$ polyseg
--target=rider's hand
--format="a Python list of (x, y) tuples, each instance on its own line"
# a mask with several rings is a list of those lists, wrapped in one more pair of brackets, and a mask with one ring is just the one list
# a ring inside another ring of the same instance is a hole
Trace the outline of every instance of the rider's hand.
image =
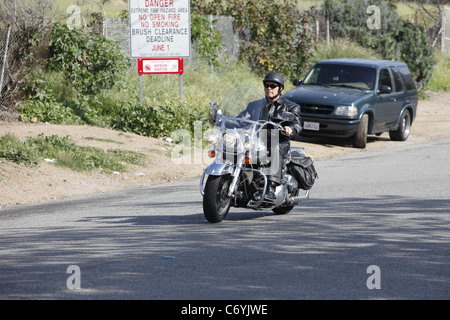
[(291, 137), (292, 132), (292, 128), (288, 126), (285, 126), (284, 128), (285, 130), (281, 133), (289, 137), (290, 135)]

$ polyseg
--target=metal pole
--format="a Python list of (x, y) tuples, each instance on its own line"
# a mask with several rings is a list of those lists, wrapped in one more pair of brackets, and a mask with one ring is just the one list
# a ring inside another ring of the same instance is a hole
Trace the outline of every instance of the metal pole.
[(330, 42), (330, 28), (329, 21), (328, 17), (326, 22), (327, 28), (327, 32), (326, 34), (327, 44), (331, 43)]
[[(213, 21), (213, 17), (214, 16), (210, 15), (208, 17), (210, 24), (210, 29), (213, 30), (214, 30)], [(211, 63), (211, 71), (213, 75), (214, 73), (214, 65), (215, 64)]]
[(143, 81), (142, 74), (140, 74), (139, 77), (139, 101), (142, 106), (143, 103)]
[(316, 22), (316, 36), (317, 40), (319, 40), (320, 32), (320, 26), (319, 19), (317, 19)]
[(10, 36), (11, 26), (8, 27), (7, 38), (6, 43), (4, 56), (2, 69), (0, 83), (0, 96), (1, 98), (2, 87), (3, 89), (4, 74), (6, 66), (7, 60), (7, 55), (8, 51), (9, 43)]
[(183, 74), (180, 74), (179, 79), (179, 92), (180, 106), (184, 105), (183, 104)]
[(446, 14), (447, 8), (445, 5), (444, 8), (442, 12), (442, 23), (441, 32), (442, 30), (441, 37), (441, 52), (444, 53), (446, 49), (445, 47), (446, 27)]

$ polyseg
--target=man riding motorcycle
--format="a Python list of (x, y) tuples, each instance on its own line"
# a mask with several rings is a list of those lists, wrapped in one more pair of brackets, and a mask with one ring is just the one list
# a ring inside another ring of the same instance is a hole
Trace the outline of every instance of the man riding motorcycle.
[(274, 191), (277, 185), (281, 184), (281, 177), (283, 164), (283, 160), (290, 149), (290, 139), (299, 134), (302, 130), (300, 118), (300, 106), (291, 101), (286, 99), (281, 95), (284, 88), (284, 80), (281, 74), (276, 72), (270, 72), (265, 77), (263, 81), (265, 93), (265, 98), (258, 100), (249, 103), (246, 109), (238, 115), (238, 117), (255, 121), (264, 120), (276, 122), (280, 122), (284, 112), (290, 112), (295, 116), (287, 123), (284, 121), (284, 130), (280, 136), (276, 130), (272, 130), (268, 136), (268, 140), (271, 144), (272, 150), (278, 150), (278, 159), (275, 154), (272, 161), (272, 174), (268, 176), (269, 184), (269, 189), (266, 195), (266, 200), (270, 201), (274, 201), (275, 196)]

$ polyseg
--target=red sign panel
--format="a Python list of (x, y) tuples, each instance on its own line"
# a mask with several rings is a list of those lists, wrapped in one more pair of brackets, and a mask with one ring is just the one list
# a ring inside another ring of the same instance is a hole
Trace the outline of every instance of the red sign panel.
[(153, 59), (138, 59), (138, 74), (183, 74), (184, 70), (183, 58), (157, 58)]

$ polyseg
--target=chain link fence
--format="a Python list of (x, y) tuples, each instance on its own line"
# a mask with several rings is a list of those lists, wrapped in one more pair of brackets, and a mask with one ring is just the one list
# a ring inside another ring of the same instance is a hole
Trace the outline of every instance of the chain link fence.
[(117, 41), (122, 51), (126, 56), (130, 57), (130, 43), (129, 36), (130, 38), (129, 24), (128, 19), (108, 18), (103, 21), (103, 34), (107, 39)]
[(14, 29), (10, 27), (6, 29), (0, 29), (0, 120), (16, 120), (18, 116), (14, 109), (16, 102), (15, 96), (19, 89), (17, 82), (14, 78), (15, 71), (14, 64), (14, 56), (19, 49), (20, 45), (23, 41), (19, 33), (14, 32)]

